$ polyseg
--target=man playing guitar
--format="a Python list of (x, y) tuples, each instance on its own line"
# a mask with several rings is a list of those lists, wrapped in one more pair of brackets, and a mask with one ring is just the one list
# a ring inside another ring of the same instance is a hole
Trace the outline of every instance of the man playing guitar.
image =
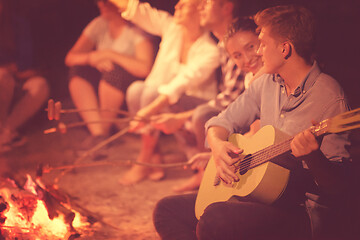
[[(296, 194), (287, 194), (285, 189), (284, 196), (296, 197), (268, 203), (249, 197), (234, 196), (228, 200), (213, 203), (207, 206), (197, 221), (193, 210), (197, 196), (193, 194), (168, 197), (160, 200), (154, 212), (154, 225), (163, 239), (309, 239), (339, 239), (335, 232), (340, 227), (335, 227), (335, 218), (331, 218), (333, 199), (342, 194), (346, 185), (346, 167), (351, 160), (346, 147), (350, 144), (347, 133), (333, 133), (325, 135), (322, 139), (317, 139), (309, 128), (312, 124), (345, 112), (349, 110), (343, 91), (337, 82), (330, 76), (322, 73), (317, 63), (313, 58), (315, 39), (314, 17), (307, 9), (297, 6), (279, 6), (266, 9), (256, 14), (255, 20), (260, 30), (259, 38), (261, 43), (258, 52), (262, 57), (266, 74), (260, 77), (224, 111), (206, 123), (207, 142), (212, 152), (212, 161), (216, 170), (215, 185), (232, 186), (241, 181), (242, 174), (236, 170), (244, 150), (227, 139), (231, 133), (245, 133), (254, 119), (260, 119), (261, 126), (270, 125), (293, 137), (289, 145), (288, 161), (297, 163), (291, 168), (290, 181), (287, 187)], [(199, 196), (202, 188), (200, 185)]]

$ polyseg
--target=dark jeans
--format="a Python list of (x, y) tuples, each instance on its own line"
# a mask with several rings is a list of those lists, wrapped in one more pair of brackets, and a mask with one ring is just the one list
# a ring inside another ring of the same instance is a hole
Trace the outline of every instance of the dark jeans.
[(215, 203), (208, 206), (198, 222), (195, 216), (194, 210), (196, 194), (189, 194), (166, 197), (158, 202), (153, 214), (155, 228), (163, 240), (173, 239), (186, 240), (196, 239), (205, 240), (209, 239), (214, 240), (235, 240), (248, 239), (252, 240), (263, 239), (289, 240), (302, 239), (310, 239), (310, 225), (308, 216), (304, 208), (300, 206), (271, 206), (259, 203), (249, 201), (239, 200)]

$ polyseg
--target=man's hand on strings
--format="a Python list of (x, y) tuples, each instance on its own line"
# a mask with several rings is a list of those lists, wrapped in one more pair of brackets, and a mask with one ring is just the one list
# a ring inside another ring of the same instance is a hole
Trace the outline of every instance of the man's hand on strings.
[(219, 140), (216, 144), (213, 145), (212, 149), (212, 153), (216, 168), (217, 172), (216, 176), (226, 183), (231, 183), (235, 181), (239, 181), (238, 177), (235, 173), (236, 170), (234, 164), (235, 163), (239, 160), (239, 157), (235, 157), (233, 156), (237, 156), (243, 152), (243, 150), (237, 147), (230, 142), (226, 141)]

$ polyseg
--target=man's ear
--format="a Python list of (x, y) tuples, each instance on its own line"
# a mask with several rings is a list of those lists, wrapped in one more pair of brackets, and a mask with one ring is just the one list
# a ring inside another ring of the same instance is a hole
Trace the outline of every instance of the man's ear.
[(292, 45), (288, 42), (284, 42), (282, 48), (283, 46), (282, 53), (283, 55), (286, 60), (292, 55)]

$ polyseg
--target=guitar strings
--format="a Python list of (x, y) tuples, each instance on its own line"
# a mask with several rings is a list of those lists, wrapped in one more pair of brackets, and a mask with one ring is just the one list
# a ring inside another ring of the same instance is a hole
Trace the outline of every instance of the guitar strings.
[[(293, 139), (293, 137), (279, 144), (271, 145), (252, 154), (246, 155), (238, 164), (234, 163), (236, 171), (240, 169), (241, 170), (248, 170), (274, 158), (290, 150), (290, 143)], [(348, 119), (356, 115), (360, 114), (360, 109), (357, 109), (341, 114), (333, 118), (333, 121), (341, 116), (343, 120), (344, 119)], [(354, 123), (350, 123), (342, 125), (342, 127), (352, 127), (352, 124), (355, 125), (359, 124), (359, 120)], [(310, 128), (311, 132), (316, 136), (323, 134), (323, 133)], [(323, 121), (329, 122), (328, 119)]]
[(236, 167), (236, 170), (240, 169), (240, 171), (243, 170), (248, 170), (261, 164), (265, 162), (290, 150), (290, 142), (291, 142), (293, 138), (291, 138), (287, 140), (278, 144), (272, 145), (265, 148), (254, 153), (255, 154), (246, 155), (240, 162)]
[(290, 143), (292, 139), (290, 139), (286, 141), (278, 144), (269, 146), (261, 150), (256, 152), (255, 154), (246, 156), (243, 161), (239, 164), (240, 168), (246, 166), (247, 169), (250, 169), (275, 157), (289, 150), (290, 150)]

